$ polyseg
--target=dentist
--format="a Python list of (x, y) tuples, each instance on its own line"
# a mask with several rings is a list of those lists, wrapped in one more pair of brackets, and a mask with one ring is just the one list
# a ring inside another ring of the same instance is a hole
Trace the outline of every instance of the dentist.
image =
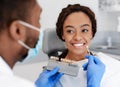
[[(41, 40), (42, 34), (41, 29), (39, 29), (41, 26), (39, 22), (41, 13), (42, 11), (41, 7), (38, 4), (36, 0), (0, 0), (0, 87), (54, 87), (55, 85), (63, 74), (64, 73), (58, 73), (59, 69), (60, 68), (56, 67), (52, 70), (50, 71), (46, 70), (41, 73), (39, 77), (36, 81), (37, 82), (33, 83), (25, 79), (14, 75), (12, 69), (15, 66), (16, 62), (21, 61), (27, 60), (27, 59), (35, 57), (39, 52)], [(91, 67), (87, 67), (95, 62), (90, 62), (92, 63), (85, 64), (84, 67), (85, 70), (92, 70)], [(103, 72), (99, 72), (94, 72), (90, 75), (91, 79), (95, 73), (101, 73), (100, 79), (102, 78)], [(98, 67), (96, 68), (100, 68), (104, 71), (104, 67)], [(92, 71), (87, 71), (88, 73), (88, 74)], [(96, 64), (99, 66), (102, 66), (98, 64)], [(98, 83), (94, 83), (92, 84), (96, 84)], [(93, 87), (95, 86), (91, 86), (89, 87)]]

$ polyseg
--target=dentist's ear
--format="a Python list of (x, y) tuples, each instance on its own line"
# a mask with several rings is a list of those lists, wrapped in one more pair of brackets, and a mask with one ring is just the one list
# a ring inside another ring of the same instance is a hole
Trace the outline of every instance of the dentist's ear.
[(24, 41), (26, 38), (26, 29), (23, 28), (26, 28), (17, 21), (13, 21), (10, 25), (9, 30), (9, 34), (11, 39), (16, 40), (20, 40)]

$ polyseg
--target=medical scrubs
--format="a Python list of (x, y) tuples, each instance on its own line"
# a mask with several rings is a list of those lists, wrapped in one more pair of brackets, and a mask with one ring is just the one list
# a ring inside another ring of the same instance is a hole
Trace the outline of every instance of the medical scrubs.
[(14, 75), (12, 70), (8, 65), (2, 58), (1, 56), (0, 59), (0, 87), (35, 87), (34, 83), (31, 82), (20, 77)]

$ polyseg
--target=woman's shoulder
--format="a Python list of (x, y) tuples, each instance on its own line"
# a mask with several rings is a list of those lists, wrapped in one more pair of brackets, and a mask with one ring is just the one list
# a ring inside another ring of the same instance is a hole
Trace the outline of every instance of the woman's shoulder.
[(118, 73), (116, 72), (120, 73), (120, 69), (119, 71), (120, 65), (120, 61), (112, 57), (105, 53), (99, 52), (96, 54), (97, 58), (98, 58), (104, 63), (106, 67), (106, 71), (110, 73), (111, 71), (112, 73), (115, 72)]
[(102, 60), (106, 61), (104, 60), (109, 61), (116, 62), (120, 63), (120, 61), (115, 58), (115, 56), (112, 56), (109, 54), (101, 52), (99, 52), (94, 55), (96, 56)]

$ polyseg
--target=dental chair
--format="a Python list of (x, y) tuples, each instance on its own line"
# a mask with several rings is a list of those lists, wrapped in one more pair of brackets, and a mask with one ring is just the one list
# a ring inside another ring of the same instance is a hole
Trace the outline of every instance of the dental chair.
[(65, 46), (64, 42), (61, 41), (58, 37), (56, 33), (56, 30), (54, 29), (48, 29), (44, 30), (43, 42), (42, 49), (44, 53), (48, 55), (49, 59), (51, 56), (55, 56), (58, 57), (62, 52), (63, 51), (65, 50)]

